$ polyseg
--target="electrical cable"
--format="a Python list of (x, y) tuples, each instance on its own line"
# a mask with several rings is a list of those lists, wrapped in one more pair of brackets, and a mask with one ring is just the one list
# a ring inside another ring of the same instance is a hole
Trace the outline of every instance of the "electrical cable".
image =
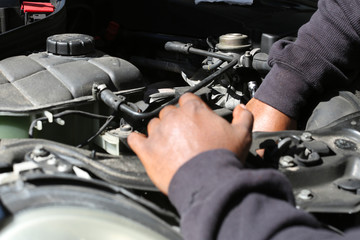
[[(76, 110), (66, 110), (64, 111), (53, 115), (53, 117), (54, 119), (59, 118), (64, 116), (73, 114), (75, 115), (79, 115), (90, 118), (99, 119), (108, 119), (109, 116), (102, 115), (90, 113), (82, 111)], [(48, 121), (48, 118), (46, 117), (41, 117), (32, 121), (29, 128), (28, 132), (29, 138), (33, 138), (33, 129), (34, 129), (37, 122), (39, 121), (43, 122)]]
[(76, 147), (81, 148), (87, 145), (96, 137), (102, 133), (115, 118), (115, 116), (111, 115), (107, 120), (100, 128), (96, 133), (84, 142), (83, 143), (76, 146)]

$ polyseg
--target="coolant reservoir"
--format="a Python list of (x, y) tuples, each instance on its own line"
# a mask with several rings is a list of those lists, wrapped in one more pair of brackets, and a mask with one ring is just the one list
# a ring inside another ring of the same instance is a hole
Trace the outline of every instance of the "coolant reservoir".
[[(91, 95), (93, 83), (105, 83), (111, 90), (124, 94), (141, 90), (143, 85), (140, 71), (133, 65), (125, 60), (107, 55), (94, 49), (94, 41), (91, 36), (80, 34), (62, 34), (52, 36), (47, 39), (47, 51), (36, 53), (8, 58), (0, 61), (0, 138), (23, 138), (28, 136), (29, 123), (37, 117), (47, 116), (51, 119), (52, 114), (68, 109), (78, 109), (94, 113), (99, 113), (98, 107)], [(68, 127), (79, 130), (79, 127), (85, 124), (85, 120), (79, 119), (71, 119), (64, 122)], [(64, 135), (65, 143), (69, 139), (74, 137), (64, 133), (65, 129), (48, 131), (51, 136), (40, 136), (50, 139), (56, 135)], [(92, 128), (96, 129), (97, 125), (83, 131), (90, 133)], [(76, 131), (71, 135), (80, 135)], [(86, 138), (85, 135), (78, 138)]]

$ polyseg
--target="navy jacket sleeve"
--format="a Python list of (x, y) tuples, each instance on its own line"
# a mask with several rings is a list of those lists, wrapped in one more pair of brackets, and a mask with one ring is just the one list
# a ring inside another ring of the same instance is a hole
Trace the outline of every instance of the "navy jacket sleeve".
[[(183, 165), (174, 176), (169, 187), (169, 197), (181, 216), (181, 230), (185, 239), (192, 240), (203, 240), (218, 239), (231, 240), (240, 239), (263, 240), (267, 239), (282, 240), (289, 239), (296, 240), (327, 239), (345, 239), (337, 233), (327, 229), (311, 215), (294, 207), (294, 199), (290, 185), (286, 178), (279, 172), (275, 170), (255, 170), (243, 169), (241, 162), (237, 159), (233, 153), (227, 150), (218, 149), (202, 153)], [(346, 234), (346, 239), (359, 239), (360, 231), (354, 230)]]
[(269, 54), (269, 63), (272, 67), (271, 71), (267, 75), (256, 93), (255, 98), (279, 110), (292, 118), (297, 118), (300, 111), (313, 96), (321, 94), (324, 90), (338, 88), (344, 88), (354, 81), (359, 74), (360, 64), (360, 1), (356, 0), (319, 0), (318, 9), (313, 15), (309, 22), (304, 25), (299, 29), (298, 36), (295, 42), (283, 41), (279, 41), (274, 44)]

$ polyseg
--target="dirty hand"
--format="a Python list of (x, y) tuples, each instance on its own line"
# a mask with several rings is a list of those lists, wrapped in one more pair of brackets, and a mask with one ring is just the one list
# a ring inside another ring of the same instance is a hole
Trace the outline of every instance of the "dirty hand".
[(177, 170), (185, 163), (195, 156), (205, 151), (216, 149), (227, 149), (233, 152), (243, 161), (245, 160), (251, 143), (251, 134), (253, 119), (252, 114), (242, 105), (237, 106), (233, 113), (233, 120), (231, 124), (221, 117), (215, 114), (200, 98), (193, 94), (187, 93), (180, 98), (179, 103), (179, 107), (171, 106), (166, 107), (159, 113), (159, 118), (155, 118), (150, 121), (147, 127), (148, 133), (148, 137), (142, 134), (133, 132), (128, 136), (128, 144), (141, 160), (150, 178), (153, 182), (163, 193), (167, 194), (170, 182)]

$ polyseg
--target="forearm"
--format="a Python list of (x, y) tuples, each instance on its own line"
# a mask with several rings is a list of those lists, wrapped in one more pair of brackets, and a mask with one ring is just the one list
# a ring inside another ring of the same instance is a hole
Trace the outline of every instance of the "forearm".
[(254, 118), (253, 131), (263, 131), (268, 132), (297, 129), (297, 122), (283, 113), (276, 109), (257, 99), (253, 98), (246, 105), (247, 109), (253, 114)]
[(214, 150), (199, 155), (181, 167), (172, 180), (169, 190), (169, 196), (181, 215), (181, 229), (185, 239), (253, 239), (323, 239), (340, 237), (335, 233), (321, 228), (321, 224), (310, 215), (295, 208), (290, 184), (282, 174), (274, 170), (252, 170), (242, 169), (242, 164), (231, 152), (224, 150)]

